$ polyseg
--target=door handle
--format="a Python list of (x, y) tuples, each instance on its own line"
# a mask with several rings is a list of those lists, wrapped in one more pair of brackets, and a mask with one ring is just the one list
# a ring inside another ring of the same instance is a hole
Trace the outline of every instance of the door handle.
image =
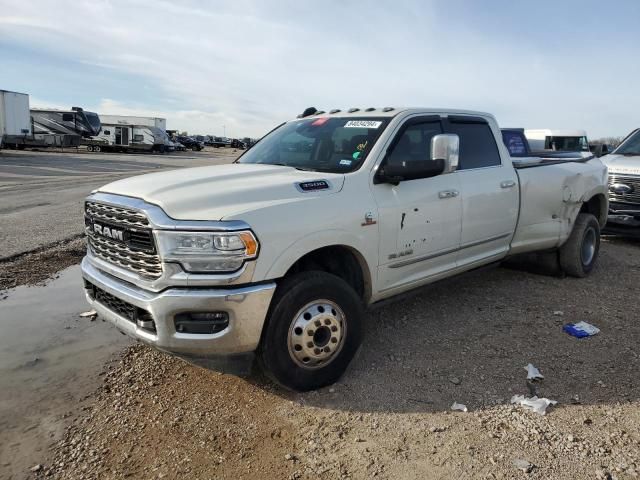
[(443, 190), (445, 191), (440, 191), (438, 194), (439, 198), (442, 199), (457, 197), (460, 193), (456, 190)]
[(505, 189), (514, 187), (516, 184), (516, 182), (512, 180), (501, 181), (500, 186), (501, 188)]

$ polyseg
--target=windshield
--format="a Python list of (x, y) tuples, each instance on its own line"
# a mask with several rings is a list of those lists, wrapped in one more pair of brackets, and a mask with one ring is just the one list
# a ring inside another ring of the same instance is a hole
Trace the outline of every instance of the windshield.
[(345, 173), (355, 171), (360, 167), (378, 138), (388, 123), (389, 118), (327, 117), (314, 117), (284, 124), (265, 137), (238, 159), (238, 163), (268, 164), (289, 166), (304, 170), (323, 171), (337, 173)]
[(628, 155), (640, 155), (640, 130), (637, 130), (629, 136), (613, 153), (617, 154)]
[(589, 152), (589, 146), (586, 136), (547, 136), (545, 142), (545, 149), (549, 150), (571, 152), (582, 151)]

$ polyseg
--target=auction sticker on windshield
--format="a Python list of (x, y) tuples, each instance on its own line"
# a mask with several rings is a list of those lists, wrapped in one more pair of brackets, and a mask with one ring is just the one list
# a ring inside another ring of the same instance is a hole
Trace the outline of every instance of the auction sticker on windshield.
[(344, 128), (364, 128), (377, 129), (382, 125), (383, 121), (375, 121), (357, 120), (353, 120), (347, 122), (344, 126)]

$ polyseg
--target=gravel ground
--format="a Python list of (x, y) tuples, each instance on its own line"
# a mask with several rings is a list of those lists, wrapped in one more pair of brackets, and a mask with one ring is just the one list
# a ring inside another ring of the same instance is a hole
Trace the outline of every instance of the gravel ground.
[[(626, 479), (640, 476), (640, 411), (638, 294), (640, 266), (638, 244), (612, 239), (603, 242), (599, 266), (588, 279), (546, 277), (512, 269), (481, 270), (437, 285), (415, 297), (368, 314), (366, 342), (345, 376), (334, 386), (302, 395), (281, 390), (257, 373), (245, 379), (206, 370), (140, 345), (125, 351), (120, 362), (106, 367), (104, 381), (91, 406), (69, 427), (64, 436), (31, 475), (69, 479), (152, 478), (293, 478), (453, 478)], [(543, 416), (508, 403), (512, 395), (536, 393), (559, 402)], [(584, 320), (599, 326), (601, 334), (581, 341), (562, 332), (562, 324)], [(525, 367), (529, 362), (537, 366), (545, 377), (541, 382), (527, 383)], [(469, 413), (450, 411), (453, 401), (467, 405)]]

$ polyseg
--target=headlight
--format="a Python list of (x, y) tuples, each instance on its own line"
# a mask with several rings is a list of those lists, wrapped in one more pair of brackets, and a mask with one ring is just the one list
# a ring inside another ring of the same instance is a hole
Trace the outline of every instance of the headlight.
[(216, 272), (231, 272), (239, 269), (245, 260), (256, 258), (258, 251), (258, 243), (252, 232), (248, 231), (230, 232), (197, 232), (175, 231), (157, 231), (156, 236), (160, 255), (163, 261), (180, 263), (186, 271), (203, 273)]

